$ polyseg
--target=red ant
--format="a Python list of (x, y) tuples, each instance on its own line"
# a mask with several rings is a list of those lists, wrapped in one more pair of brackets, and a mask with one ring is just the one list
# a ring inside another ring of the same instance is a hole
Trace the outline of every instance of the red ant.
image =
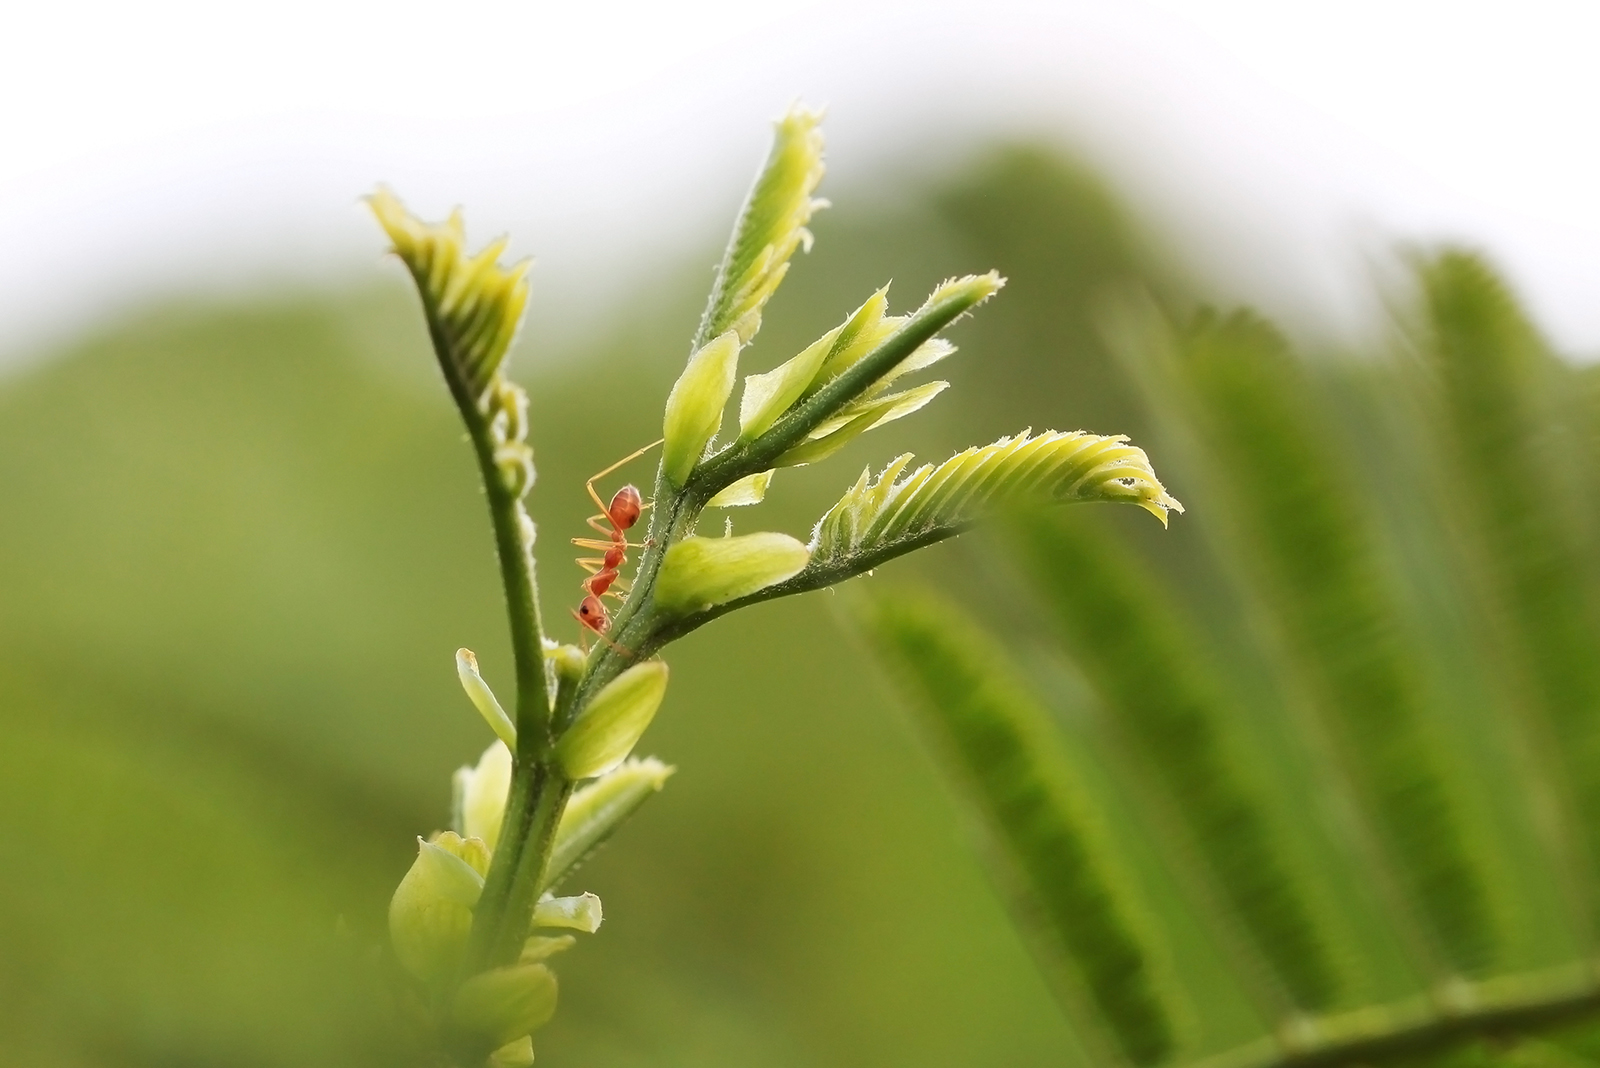
[(610, 588), (618, 581), (621, 567), (625, 565), (627, 549), (641, 546), (627, 541), (625, 532), (635, 525), (644, 507), (639, 490), (631, 484), (625, 486), (614, 495), (609, 505), (603, 503), (594, 486), (597, 481), (661, 443), (657, 441), (640, 449), (591, 477), (586, 483), (587, 492), (601, 512), (586, 522), (606, 539), (573, 538), (572, 543), (579, 547), (604, 552), (602, 557), (577, 559), (577, 563), (591, 574), (581, 585), (586, 594), (579, 607), (571, 612), (581, 625), (602, 639), (610, 624), (610, 618), (601, 600), (604, 595), (620, 596)]

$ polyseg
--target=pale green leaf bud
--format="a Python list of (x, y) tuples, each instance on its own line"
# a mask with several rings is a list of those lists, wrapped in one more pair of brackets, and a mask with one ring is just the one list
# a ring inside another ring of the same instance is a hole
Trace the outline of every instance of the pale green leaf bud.
[(453, 831), (441, 831), (434, 834), (427, 842), (432, 845), (463, 861), (481, 877), (486, 876), (491, 859), (491, 850), (482, 839), (472, 836), (465, 836)]
[(555, 837), (545, 877), (545, 889), (556, 885), (600, 845), (647, 800), (662, 788), (675, 769), (654, 758), (630, 759), (574, 793), (563, 812)]
[(545, 644), (545, 659), (555, 682), (574, 682), (582, 677), (586, 668), (586, 657), (584, 651), (576, 645), (558, 643), (547, 640)]
[(457, 991), (453, 1006), (453, 1022), (460, 1031), (478, 1037), (496, 1048), (512, 1044), (549, 1021), (555, 1011), (558, 992), (556, 977), (548, 968), (538, 963), (519, 963), (486, 971), (467, 979)]
[(496, 735), (510, 748), (514, 748), (516, 743), (516, 731), (513, 723), (481, 676), (475, 654), (470, 649), (462, 648), (457, 650), (456, 661), (460, 682), (467, 694)]
[(896, 394), (860, 401), (848, 406), (837, 415), (819, 425), (806, 440), (782, 455), (777, 461), (780, 466), (797, 466), (819, 462), (831, 455), (865, 432), (918, 411), (950, 385), (944, 381), (934, 381)]
[(689, 537), (672, 545), (666, 552), (654, 593), (655, 607), (668, 614), (686, 614), (742, 597), (789, 578), (804, 568), (810, 555), (804, 544), (782, 533), (763, 532), (734, 537), (716, 538)]
[(876, 292), (842, 325), (825, 361), (805, 391), (806, 396), (814, 392), (854, 364), (884, 341), (904, 324), (904, 317), (886, 317), (888, 285)]
[(770, 428), (780, 415), (797, 401), (813, 381), (832, 350), (834, 343), (843, 327), (838, 327), (823, 336), (796, 356), (769, 372), (747, 376), (740, 406), (741, 440), (752, 440)]
[(966, 304), (975, 305), (987, 299), (1005, 285), (1006, 280), (994, 270), (981, 275), (971, 275), (948, 279), (934, 290), (926, 301), (924, 306), (930, 306), (953, 300)]
[(445, 374), (467, 392), (474, 407), (483, 415), (493, 417), (495, 380), (522, 319), (528, 298), (527, 261), (507, 268), (497, 262), (507, 243), (503, 238), (492, 242), (475, 257), (466, 255), (463, 223), (459, 209), (443, 224), (429, 225), (411, 215), (391, 192), (381, 188), (367, 200), (421, 293), (430, 328), (442, 346), (437, 351)]
[(576, 938), (571, 935), (550, 936), (534, 935), (527, 939), (519, 957), (519, 963), (538, 963), (568, 949), (576, 944)]
[(533, 926), (568, 928), (589, 933), (597, 931), (603, 920), (602, 904), (598, 896), (590, 893), (565, 897), (554, 897), (546, 895), (539, 900), (534, 909)]
[(497, 740), (485, 750), (476, 766), (459, 768), (454, 775), (454, 825), (462, 835), (481, 840), (491, 853), (497, 843), (509, 792), (513, 763), (511, 754), (505, 743)]
[(727, 507), (746, 506), (759, 503), (764, 499), (774, 471), (768, 470), (745, 477), (734, 482), (712, 497), (707, 503), (707, 507)]
[(503, 1046), (490, 1055), (487, 1062), (487, 1068), (531, 1068), (535, 1061), (531, 1036), (526, 1035)]
[(669, 674), (667, 665), (661, 661), (647, 661), (626, 670), (602, 688), (555, 744), (555, 757), (567, 779), (578, 780), (598, 776), (610, 770), (626, 758), (652, 719), (664, 697)]
[(720, 426), (724, 407), (733, 389), (740, 346), (738, 335), (732, 329), (719, 335), (693, 354), (667, 400), (663, 428), (663, 470), (674, 486), (683, 486)]
[(481, 893), (484, 877), (472, 861), (479, 861), (486, 869), (489, 857), (481, 842), (472, 843), (448, 832), (432, 843), (419, 839), (419, 855), (391, 898), (388, 923), (396, 956), (407, 972), (422, 982), (433, 983), (446, 978), (459, 962), (471, 929), (472, 909)]

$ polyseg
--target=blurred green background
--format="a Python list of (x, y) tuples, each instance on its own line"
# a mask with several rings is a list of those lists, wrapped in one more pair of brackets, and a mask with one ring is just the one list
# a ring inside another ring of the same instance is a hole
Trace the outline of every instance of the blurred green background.
[[(408, 1053), (388, 1011), (379, 961), (387, 901), (422, 835), (446, 824), (450, 773), (490, 740), (453, 678), (453, 650), (475, 648), (491, 681), (510, 676), (502, 604), (474, 467), (436, 372), (414, 300), (393, 265), (352, 289), (150, 309), (0, 382), (0, 995), (0, 1061), (8, 1065), (396, 1065)], [(559, 962), (563, 1007), (538, 1040), (540, 1063), (595, 1066), (1026, 1065), (1079, 1063), (1081, 1052), (969, 848), (960, 813), (872, 665), (838, 624), (837, 594), (822, 592), (715, 623), (669, 651), (674, 688), (641, 749), (679, 766), (679, 775), (569, 886), (604, 898), (606, 926)], [(911, 308), (942, 277), (995, 267), (1011, 279), (1000, 298), (953, 330), (952, 390), (922, 415), (869, 436), (823, 466), (781, 472), (766, 503), (735, 522), (803, 535), (861, 469), (909, 448), (928, 460), (1027, 426), (1131, 433), (1191, 512), (1164, 532), (1144, 514), (1096, 514), (1141, 555), (1211, 642), (1204, 652), (1245, 686), (1239, 714), (1269, 729), (1281, 706), (1250, 614), (1203, 518), (1207, 498), (1094, 327), (1104, 296), (1144, 285), (1178, 308), (1198, 289), (1097, 176), (1049, 148), (1002, 145), (936, 185), (830, 191), (841, 205), (816, 220), (817, 249), (797, 261), (750, 356), (757, 371), (789, 357), (893, 277), (892, 308)], [(710, 275), (698, 266), (671, 272), (579, 351), (546, 352), (531, 321), (511, 365), (531, 394), (545, 615), (566, 638), (581, 576), (565, 539), (583, 532), (585, 476), (658, 436), (660, 405), (682, 362)], [(1407, 410), (1370, 358), (1328, 353), (1313, 375), (1329, 419), (1372, 453), (1361, 489), (1396, 519), (1389, 548), (1415, 582), (1402, 594), (1437, 662), (1450, 716), (1484, 715), (1460, 604), (1434, 590), (1452, 566), (1414, 485)], [(1010, 544), (978, 533), (893, 565), (871, 583), (917, 574), (941, 584), (1066, 693), (1082, 685), (1046, 656)], [(1545, 881), (1515, 859), (1529, 816), (1477, 801), (1480, 837), (1510, 870), (1497, 892), (1514, 895), (1516, 964), (1547, 965), (1567, 949), (1559, 919), (1540, 920)], [(1193, 916), (1163, 917), (1192, 991), (1217, 967), (1216, 998), (1187, 1006), (1185, 1057), (1217, 1053), (1257, 1034)], [(1342, 947), (1360, 960), (1349, 1004), (1404, 995), (1417, 980), (1379, 943)], [(1285, 819), (1327, 826), (1291, 757), (1268, 751), (1268, 784)], [(1331, 913), (1372, 907), (1312, 837), (1298, 844)], [(1474, 752), (1448, 753), (1480, 781), (1516, 788), (1490, 737)], [(683, 262), (710, 263), (721, 233)]]

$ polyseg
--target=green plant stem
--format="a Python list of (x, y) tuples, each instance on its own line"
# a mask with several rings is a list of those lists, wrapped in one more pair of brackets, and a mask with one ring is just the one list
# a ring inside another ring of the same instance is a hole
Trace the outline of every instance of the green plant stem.
[(648, 656), (667, 642), (736, 607), (829, 585), (869, 569), (881, 561), (960, 532), (946, 527), (933, 536), (919, 536), (866, 558), (852, 558), (842, 565), (806, 571), (787, 582), (711, 610), (662, 625), (650, 607), (650, 599), (667, 547), (692, 533), (706, 502), (732, 482), (767, 469), (824, 421), (860, 394), (982, 299), (971, 295), (954, 295), (920, 310), (895, 334), (786, 415), (754, 441), (732, 443), (698, 465), (682, 489), (673, 486), (658, 467), (653, 508), (643, 554), (628, 598), (614, 618), (608, 641), (597, 644), (573, 708), (579, 712), (592, 695), (634, 661)]
[(519, 828), (523, 846), (518, 856), (497, 928), (488, 942), (486, 966), (509, 964), (516, 960), (529, 933), (533, 909), (542, 889), (559, 821), (574, 787), (552, 764), (535, 767), (532, 777), (532, 801)]
[(808, 566), (792, 577), (739, 598), (663, 622), (653, 633), (650, 648), (657, 648), (680, 638), (727, 613), (762, 602), (829, 587), (869, 571), (890, 560), (960, 534), (976, 524), (970, 522), (934, 527), (913, 536), (876, 546), (870, 551), (850, 554), (830, 560), (819, 566)]
[[(527, 519), (520, 499), (506, 487), (495, 461), (493, 438), (476, 396), (457, 368), (462, 366), (439, 324), (443, 319), (428, 297), (428, 287), (418, 284), (425, 302), (431, 338), (444, 376), (468, 432), (485, 491), (505, 596), (515, 667), (517, 744), (505, 819), (477, 908), (467, 955), (468, 974), (500, 962), (519, 951), (522, 939), (510, 940), (518, 929), (525, 934), (537, 888), (520, 885), (525, 872), (533, 867), (535, 883), (547, 862), (555, 824), (571, 787), (546, 765), (551, 745), (552, 707), (546, 675), (534, 558), (522, 532)], [(518, 904), (526, 897), (528, 915), (519, 917)]]

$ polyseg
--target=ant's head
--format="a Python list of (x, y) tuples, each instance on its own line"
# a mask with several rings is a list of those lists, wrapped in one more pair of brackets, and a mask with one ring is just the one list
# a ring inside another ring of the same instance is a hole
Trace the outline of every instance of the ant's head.
[(642, 498), (637, 488), (631, 484), (625, 486), (614, 495), (607, 510), (610, 519), (618, 530), (628, 530), (638, 521), (642, 508)]
[(610, 622), (608, 614), (599, 597), (591, 593), (584, 598), (579, 607), (574, 613), (582, 625), (598, 634), (603, 634), (608, 627)]

